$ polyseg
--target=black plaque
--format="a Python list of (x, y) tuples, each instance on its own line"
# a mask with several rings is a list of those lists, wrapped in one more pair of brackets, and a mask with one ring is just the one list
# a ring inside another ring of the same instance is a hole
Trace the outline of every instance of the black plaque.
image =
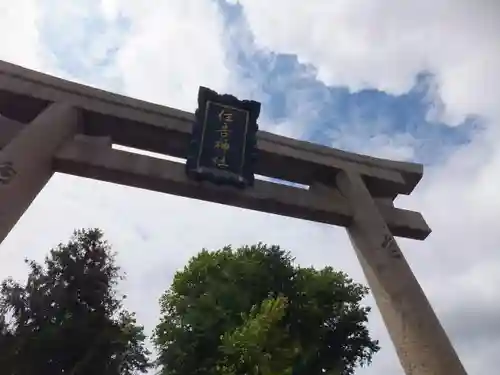
[(200, 87), (198, 97), (198, 107), (195, 113), (195, 121), (193, 128), (186, 166), (186, 171), (189, 177), (200, 181), (206, 180), (219, 184), (236, 186), (242, 188), (253, 185), (254, 179), (254, 165), (256, 157), (256, 135), (258, 128), (257, 121), (260, 111), (260, 102), (245, 100), (240, 100), (230, 95), (221, 95), (205, 87)]

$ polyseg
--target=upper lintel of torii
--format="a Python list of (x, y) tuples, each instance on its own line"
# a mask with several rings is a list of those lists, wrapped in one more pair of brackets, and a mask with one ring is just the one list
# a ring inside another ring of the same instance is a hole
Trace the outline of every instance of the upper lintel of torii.
[[(191, 113), (131, 98), (64, 80), (5, 62), (0, 61), (0, 114), (20, 123), (29, 123), (53, 102), (67, 102), (81, 111), (80, 132), (88, 136), (109, 138), (112, 144), (120, 145), (185, 159), (195, 115)], [(352, 171), (361, 175), (373, 197), (384, 203), (382, 208), (393, 221), (393, 227), (401, 221), (401, 230), (395, 229), (395, 235), (423, 239), (429, 234), (430, 230), (420, 214), (394, 208), (391, 201), (399, 194), (410, 194), (423, 176), (423, 166), (419, 164), (395, 161), (362, 155), (277, 135), (260, 130), (257, 135), (258, 160), (255, 169), (255, 174), (310, 186), (335, 187), (338, 171)], [(342, 225), (347, 223), (343, 218), (351, 216), (349, 207), (345, 207), (339, 198), (339, 214), (331, 219), (311, 217), (312, 220)], [(5, 127), (0, 130), (0, 149), (11, 136), (10, 130)], [(283, 210), (287, 216), (308, 218), (300, 212), (288, 214), (286, 206)], [(75, 150), (84, 144), (73, 144)], [(66, 156), (74, 151), (67, 150)]]
[[(184, 158), (194, 117), (192, 113), (154, 104), (86, 86), (44, 74), (2, 61), (0, 61), (0, 112), (13, 119), (23, 122), (28, 122), (38, 114), (50, 101), (67, 101), (84, 110), (84, 133), (90, 135), (110, 135), (114, 143), (178, 157)], [(308, 185), (313, 181), (329, 182), (339, 170), (352, 169), (363, 175), (373, 196), (394, 197), (398, 194), (410, 194), (423, 175), (423, 166), (419, 164), (395, 161), (362, 155), (277, 135), (264, 131), (259, 131), (258, 136), (259, 159), (255, 170), (257, 174)]]

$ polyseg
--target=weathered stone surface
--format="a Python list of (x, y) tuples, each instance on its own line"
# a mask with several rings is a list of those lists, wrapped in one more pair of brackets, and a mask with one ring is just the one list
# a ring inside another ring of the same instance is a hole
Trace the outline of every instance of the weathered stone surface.
[(454, 349), (430, 304), (404, 257), (396, 241), (392, 235), (383, 217), (360, 176), (350, 172), (342, 172), (338, 177), (338, 186), (343, 195), (350, 201), (353, 209), (354, 219), (347, 231), (388, 331), (394, 344), (403, 369), (407, 375), (467, 375)]
[[(76, 133), (78, 125), (78, 113), (76, 109), (64, 103), (57, 103), (51, 105), (30, 123), (21, 130), (0, 152), (0, 169), (3, 169), (3, 181), (0, 185), (0, 244), (8, 234), (53, 174), (52, 164), (53, 156), (62, 144)], [(0, 126), (6, 123), (0, 121)]]

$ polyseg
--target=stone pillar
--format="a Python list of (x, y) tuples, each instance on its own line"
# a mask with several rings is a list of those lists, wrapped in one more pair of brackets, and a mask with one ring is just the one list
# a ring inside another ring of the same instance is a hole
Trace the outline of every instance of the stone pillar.
[(24, 126), (22, 130), (0, 151), (0, 243), (2, 242), (53, 174), (52, 169), (52, 156), (65, 140), (73, 136), (77, 132), (78, 118), (78, 110), (64, 103), (54, 103), (47, 108), (29, 124)]
[(354, 213), (354, 223), (347, 228), (349, 236), (390, 336), (395, 346), (397, 354), (406, 375), (466, 375), (466, 372), (442, 326), (386, 224), (364, 182), (358, 174), (342, 171), (337, 178), (338, 189), (351, 203)]

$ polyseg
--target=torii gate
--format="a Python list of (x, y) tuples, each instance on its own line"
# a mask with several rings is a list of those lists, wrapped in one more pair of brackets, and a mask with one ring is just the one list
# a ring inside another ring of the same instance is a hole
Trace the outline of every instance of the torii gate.
[(347, 231), (406, 375), (466, 375), (465, 371), (453, 347), (393, 236), (424, 240), (431, 231), (420, 213), (394, 207), (393, 201), (398, 194), (410, 194), (423, 175), (423, 165), (375, 158), (342, 151), (261, 131), (257, 135), (258, 161), (254, 171), (259, 175), (307, 185), (306, 189), (264, 181), (256, 181), (254, 187), (244, 190), (188, 180), (183, 164), (113, 149), (114, 144), (185, 158), (194, 116), (190, 113), (133, 99), (53, 77), (0, 61), (0, 243), (5, 238), (54, 173), (59, 172), (130, 186), (345, 227)]

